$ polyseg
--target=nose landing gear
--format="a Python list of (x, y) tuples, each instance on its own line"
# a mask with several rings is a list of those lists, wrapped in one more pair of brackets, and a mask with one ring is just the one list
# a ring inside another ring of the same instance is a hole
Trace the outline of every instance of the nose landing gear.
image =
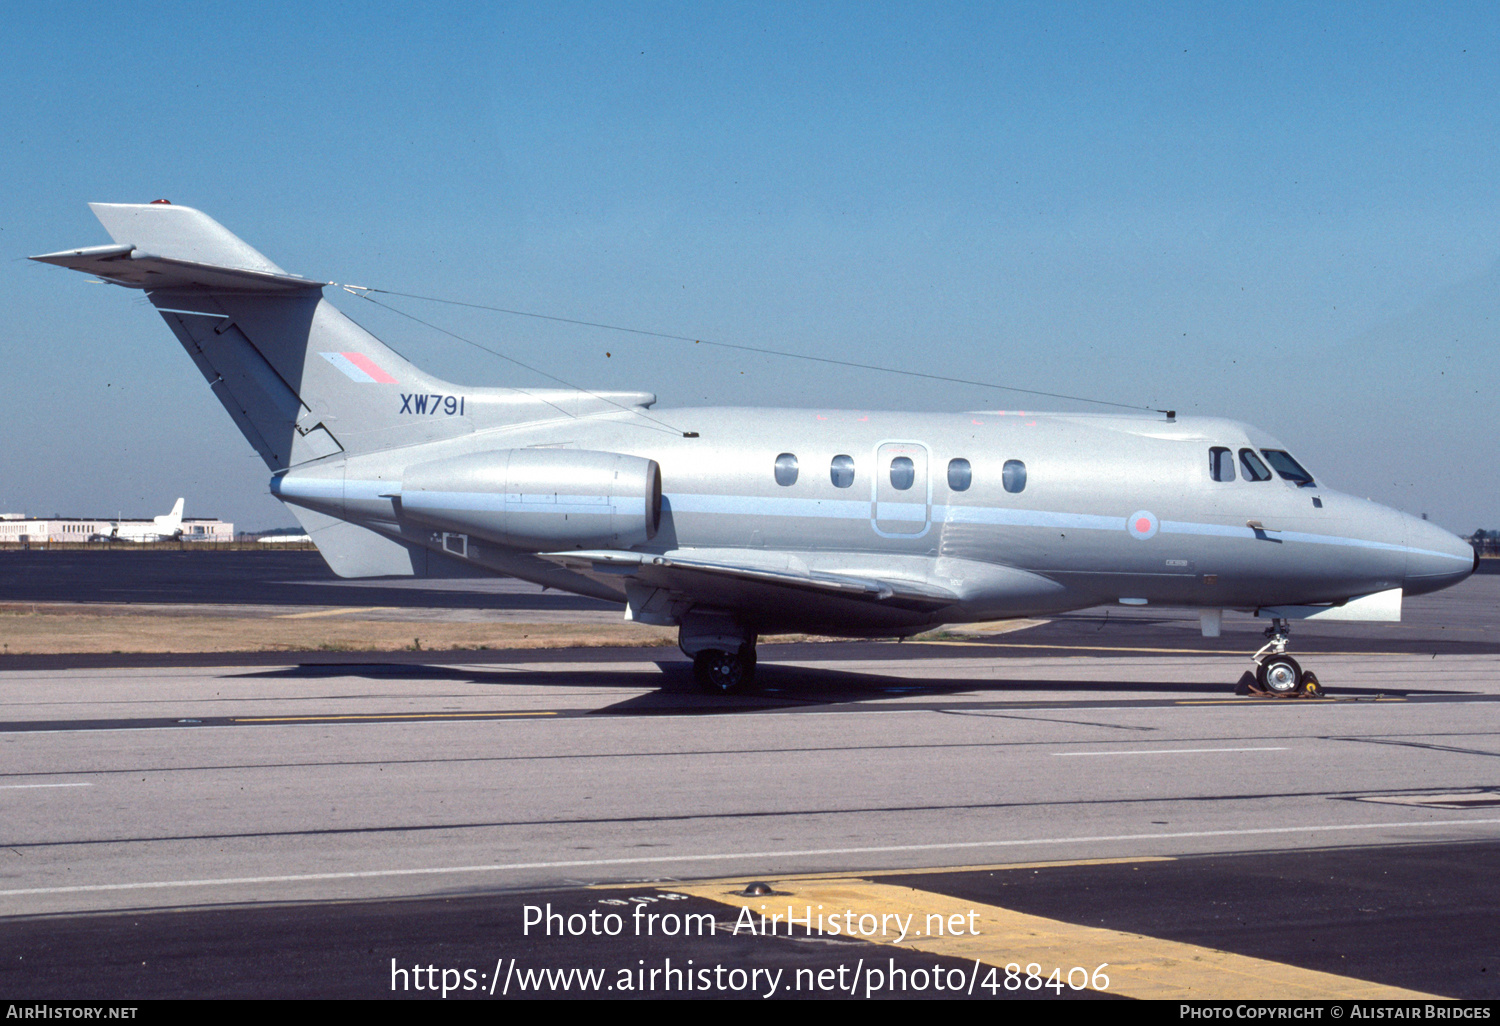
[(1322, 697), (1324, 693), (1316, 676), (1312, 671), (1302, 669), (1296, 660), (1286, 654), (1290, 630), (1289, 625), (1282, 618), (1273, 618), (1272, 625), (1265, 630), (1264, 635), (1268, 640), (1251, 658), (1257, 667), (1253, 675), (1247, 671), (1242, 677), (1236, 692), (1264, 697)]

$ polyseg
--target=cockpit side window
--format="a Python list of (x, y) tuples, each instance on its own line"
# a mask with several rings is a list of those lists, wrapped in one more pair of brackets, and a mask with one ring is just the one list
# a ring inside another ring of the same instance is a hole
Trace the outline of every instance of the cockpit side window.
[(1260, 482), (1270, 480), (1272, 476), (1270, 471), (1251, 448), (1240, 449), (1240, 463), (1243, 474), (1247, 481)]
[(1232, 451), (1224, 447), (1212, 447), (1209, 451), (1209, 465), (1211, 479), (1218, 482), (1233, 482), (1236, 478)]
[(1315, 485), (1313, 477), (1293, 458), (1286, 451), (1270, 449), (1262, 449), (1261, 451), (1265, 458), (1282, 478), (1295, 484), (1299, 487), (1307, 487)]

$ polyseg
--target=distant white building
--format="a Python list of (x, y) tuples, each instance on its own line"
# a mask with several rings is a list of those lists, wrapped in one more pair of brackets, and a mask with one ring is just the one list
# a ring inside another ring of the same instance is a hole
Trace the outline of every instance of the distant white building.
[[(154, 520), (120, 520), (58, 517), (50, 518), (29, 518), (22, 514), (2, 514), (0, 518), (0, 544), (41, 544), (107, 540), (116, 527), (138, 526), (145, 531), (153, 525)], [(185, 519), (181, 522), (181, 540), (192, 542), (231, 542), (235, 540), (233, 523), (210, 518)]]
[(210, 518), (184, 518), (182, 522), (182, 541), (231, 542), (235, 540), (234, 523)]
[(114, 521), (76, 518), (13, 518), (9, 516), (0, 521), (0, 542), (11, 543), (86, 542), (99, 535), (107, 535), (114, 527)]

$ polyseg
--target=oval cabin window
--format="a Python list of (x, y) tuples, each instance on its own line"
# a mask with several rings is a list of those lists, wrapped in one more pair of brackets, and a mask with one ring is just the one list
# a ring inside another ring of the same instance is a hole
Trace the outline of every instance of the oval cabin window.
[(852, 486), (855, 478), (854, 461), (850, 455), (837, 455), (832, 458), (830, 469), (830, 475), (833, 485), (838, 488), (847, 488)]
[(775, 481), (782, 486), (792, 486), (798, 478), (798, 461), (796, 455), (789, 453), (782, 453), (776, 457), (774, 467)]
[(969, 461), (961, 458), (956, 458), (949, 461), (947, 475), (949, 488), (954, 491), (964, 491), (969, 488), (972, 480), (972, 469)]
[(1027, 472), (1024, 462), (1017, 460), (1009, 460), (1004, 463), (1002, 474), (1002, 482), (1006, 491), (1012, 493), (1019, 493), (1024, 490), (1027, 480)]
[(892, 459), (890, 466), (890, 477), (891, 485), (897, 490), (907, 490), (911, 488), (915, 479), (915, 466), (911, 457), (899, 456)]

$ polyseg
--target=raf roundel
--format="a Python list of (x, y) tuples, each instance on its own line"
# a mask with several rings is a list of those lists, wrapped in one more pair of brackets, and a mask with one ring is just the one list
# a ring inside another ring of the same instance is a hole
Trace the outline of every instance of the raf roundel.
[(1159, 522), (1156, 516), (1148, 511), (1142, 510), (1131, 514), (1127, 521), (1127, 529), (1132, 536), (1140, 540), (1147, 540), (1155, 536), (1159, 529)]

